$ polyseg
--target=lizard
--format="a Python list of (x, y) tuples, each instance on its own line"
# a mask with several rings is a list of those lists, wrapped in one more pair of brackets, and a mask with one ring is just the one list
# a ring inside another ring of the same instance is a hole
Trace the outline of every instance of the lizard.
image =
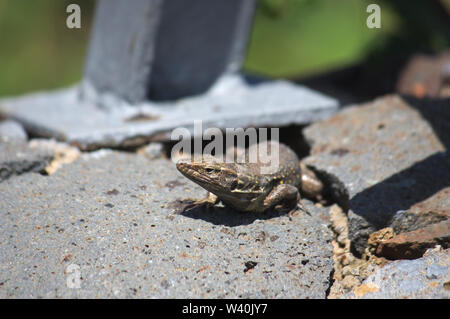
[[(269, 151), (274, 143), (278, 143), (279, 155), (279, 165), (273, 173), (261, 174), (261, 168), (264, 164), (259, 160), (255, 163), (248, 162), (248, 152), (244, 163), (219, 161), (210, 156), (203, 156), (201, 160), (196, 162), (186, 159), (179, 159), (176, 165), (177, 169), (186, 177), (209, 192), (207, 199), (196, 201), (189, 207), (204, 205), (210, 207), (221, 201), (226, 205), (243, 212), (260, 213), (272, 208), (278, 211), (293, 211), (300, 207), (307, 212), (300, 200), (299, 188), (310, 197), (320, 198), (320, 194), (323, 189), (323, 184), (315, 175), (313, 171), (307, 169), (305, 165), (301, 165), (296, 153), (286, 145), (270, 140), (267, 147)], [(255, 151), (258, 144), (254, 144), (248, 151)]]

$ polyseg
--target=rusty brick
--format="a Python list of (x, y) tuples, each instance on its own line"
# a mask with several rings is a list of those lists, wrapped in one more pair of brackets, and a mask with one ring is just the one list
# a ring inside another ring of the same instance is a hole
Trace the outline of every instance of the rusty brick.
[(397, 85), (397, 92), (408, 95), (412, 95), (418, 98), (431, 97), (447, 96), (448, 88), (448, 70), (450, 63), (450, 50), (437, 55), (432, 56), (422, 55), (416, 55), (412, 57), (401, 73)]
[(389, 259), (414, 259), (422, 257), (422, 256), (427, 249), (433, 247), (438, 244), (445, 248), (449, 248), (450, 238), (450, 219), (439, 223), (430, 225), (417, 230), (397, 235), (391, 239), (381, 242), (376, 250), (377, 255), (385, 257)]
[(450, 186), (439, 191), (432, 196), (412, 206), (408, 210), (397, 212), (392, 219), (391, 226), (396, 234), (402, 233), (419, 229), (428, 225), (436, 223), (450, 218)]

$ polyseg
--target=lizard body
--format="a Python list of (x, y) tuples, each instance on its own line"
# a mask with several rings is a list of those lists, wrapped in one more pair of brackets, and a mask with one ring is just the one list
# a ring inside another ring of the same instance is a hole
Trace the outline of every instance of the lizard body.
[[(180, 159), (177, 163), (177, 169), (186, 177), (212, 193), (207, 199), (195, 203), (213, 205), (220, 200), (225, 204), (243, 212), (262, 212), (272, 208), (279, 210), (294, 210), (300, 202), (299, 189), (303, 186), (308, 192), (313, 193), (322, 189), (322, 183), (311, 176), (311, 172), (302, 175), (302, 171), (298, 157), (289, 147), (280, 143), (278, 147), (279, 151), (279, 164), (276, 170), (270, 173), (261, 173), (261, 169), (265, 164), (259, 160), (254, 163), (248, 162), (248, 153), (244, 163), (218, 161), (212, 156), (203, 156), (202, 160), (198, 162)], [(270, 153), (274, 141), (270, 141), (267, 147)], [(256, 150), (257, 144), (249, 148), (249, 153)]]

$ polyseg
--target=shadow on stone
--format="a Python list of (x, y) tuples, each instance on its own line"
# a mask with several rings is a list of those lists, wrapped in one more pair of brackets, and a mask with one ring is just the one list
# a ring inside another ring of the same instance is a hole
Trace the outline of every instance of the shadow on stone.
[(431, 98), (426, 98), (420, 99), (410, 96), (402, 96), (403, 99), (411, 106), (418, 111), (421, 115), (430, 125), (437, 136), (448, 151), (450, 148), (450, 98), (439, 99)]
[(450, 155), (448, 151), (450, 144), (450, 99), (419, 99), (407, 96), (401, 97), (419, 113), (430, 125), (434, 132), (446, 149), (446, 151), (433, 154), (371, 187), (359, 193), (351, 199), (349, 208), (358, 216), (363, 218), (368, 224), (362, 221), (354, 222), (353, 227), (358, 234), (352, 236), (352, 251), (362, 253), (366, 244), (368, 236), (371, 232), (389, 225), (393, 217), (398, 211), (407, 210), (412, 206), (429, 198), (443, 189), (450, 186)]
[(242, 74), (242, 78), (247, 85), (252, 86), (256, 86), (260, 84), (266, 83), (272, 81), (271, 79), (263, 76), (262, 75), (245, 73), (246, 74)]
[[(412, 97), (403, 97), (411, 106), (415, 108), (430, 125), (435, 133), (447, 150), (446, 152), (442, 152), (436, 153), (416, 163), (408, 168), (361, 192), (354, 197), (350, 202), (350, 207), (355, 214), (364, 216), (371, 224), (379, 228), (387, 226), (386, 222), (399, 210), (405, 210), (409, 208), (413, 205), (426, 199), (446, 187), (450, 186), (450, 156), (448, 149), (450, 149), (450, 99), (419, 99)], [(367, 201), (373, 201), (374, 204), (367, 210)], [(364, 207), (363, 211), (360, 207)]]
[[(385, 227), (395, 213), (400, 210), (407, 210), (413, 205), (428, 198), (444, 188), (450, 186), (450, 155), (446, 152), (441, 152), (430, 156), (425, 159), (371, 187), (359, 193), (350, 200), (350, 208), (355, 214), (363, 216), (371, 224), (378, 228)], [(366, 202), (372, 202), (373, 204), (368, 206)]]
[(263, 213), (248, 213), (240, 212), (231, 208), (226, 207), (214, 206), (213, 208), (207, 209), (203, 207), (198, 207), (188, 210), (181, 212), (180, 215), (190, 218), (197, 219), (201, 219), (207, 222), (211, 223), (215, 225), (221, 225), (231, 227), (246, 225), (252, 224), (255, 220), (267, 220), (279, 217), (287, 214), (287, 212), (278, 212), (274, 210), (270, 210)]

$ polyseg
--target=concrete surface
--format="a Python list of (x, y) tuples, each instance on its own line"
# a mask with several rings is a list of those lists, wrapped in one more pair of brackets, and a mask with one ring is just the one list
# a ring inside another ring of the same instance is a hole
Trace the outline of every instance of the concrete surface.
[[(172, 162), (163, 159), (149, 160), (140, 155), (105, 150), (84, 154), (71, 164), (65, 165), (49, 176), (32, 173), (12, 177), (0, 184), (0, 298), (72, 297), (85, 298), (143, 298), (325, 298), (333, 265), (331, 255), (331, 233), (328, 228), (327, 211), (306, 203), (313, 216), (301, 212), (292, 217), (270, 213), (259, 215), (238, 213), (219, 207), (211, 212), (196, 210), (179, 214), (180, 201), (189, 198), (203, 198), (206, 192), (180, 175)], [(78, 282), (81, 288), (71, 288)]]

